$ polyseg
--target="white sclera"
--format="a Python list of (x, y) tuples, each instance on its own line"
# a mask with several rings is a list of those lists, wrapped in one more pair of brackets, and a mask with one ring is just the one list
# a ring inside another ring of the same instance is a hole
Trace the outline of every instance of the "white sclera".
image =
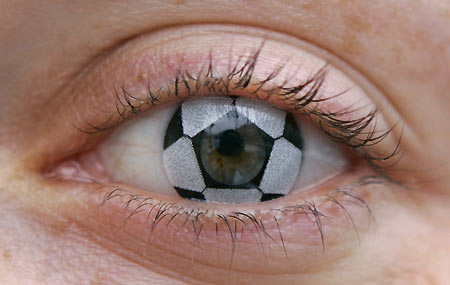
[(243, 98), (238, 98), (236, 101), (236, 107), (237, 111), (245, 116), (253, 123), (273, 138), (278, 138), (283, 134), (286, 112), (283, 110), (278, 109), (266, 103), (255, 100), (251, 100)]
[(175, 112), (179, 108), (179, 104), (160, 108), (156, 108), (144, 116), (137, 117), (123, 124), (96, 149), (106, 173), (110, 176), (112, 181), (131, 185), (149, 191), (171, 196), (178, 196), (167, 178), (163, 163), (162, 154), (164, 137), (168, 123)]
[(308, 122), (301, 124), (301, 129), (303, 141), (303, 159), (302, 164), (298, 178), (293, 188), (294, 191), (301, 190), (305, 190), (323, 182), (329, 179), (344, 170), (349, 162), (342, 148), (342, 146), (332, 141), (330, 137)]
[(229, 203), (245, 203), (260, 202), (262, 194), (259, 190), (255, 189), (222, 189), (206, 188), (203, 193), (205, 197), (206, 201), (210, 202)]
[(205, 98), (198, 98), (187, 100), (182, 104), (182, 111), (183, 131), (187, 136), (193, 137), (207, 127), (229, 112), (233, 109), (232, 100), (231, 98), (217, 97), (209, 97)]

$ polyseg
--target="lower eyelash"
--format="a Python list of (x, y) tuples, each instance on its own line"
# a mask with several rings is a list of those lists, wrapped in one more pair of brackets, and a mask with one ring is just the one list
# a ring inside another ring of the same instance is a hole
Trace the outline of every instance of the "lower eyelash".
[(278, 229), (277, 236), (272, 235), (267, 231), (260, 212), (248, 211), (224, 212), (187, 208), (175, 203), (162, 202), (152, 198), (133, 194), (128, 190), (121, 188), (116, 188), (105, 194), (100, 207), (106, 207), (111, 203), (120, 203), (125, 211), (130, 210), (132, 211), (124, 217), (123, 225), (131, 221), (137, 214), (142, 213), (147, 216), (147, 223), (148, 233), (146, 249), (150, 247), (151, 239), (158, 239), (155, 233), (159, 228), (163, 227), (160, 232), (169, 227), (177, 219), (182, 221), (183, 227), (190, 227), (195, 240), (199, 243), (205, 224), (213, 222), (215, 225), (216, 239), (224, 230), (229, 239), (231, 247), (230, 262), (231, 267), (237, 244), (245, 231), (256, 231), (256, 241), (263, 250), (265, 240), (282, 247), (287, 258), (289, 254), (280, 225), (284, 218), (294, 215), (303, 215), (308, 218), (310, 222), (315, 224), (318, 238), (324, 251), (326, 250), (326, 239), (324, 226), (335, 217), (331, 215), (327, 216), (320, 208), (326, 207), (327, 203), (334, 204), (351, 225), (358, 240), (360, 240), (358, 226), (345, 204), (356, 205), (365, 210), (370, 218), (368, 224), (375, 223), (375, 218), (369, 205), (363, 197), (359, 194), (362, 187), (369, 185), (386, 185), (391, 183), (382, 176), (364, 176), (354, 183), (334, 190), (319, 199), (303, 201), (294, 205), (272, 208), (268, 212), (273, 218), (273, 222)]

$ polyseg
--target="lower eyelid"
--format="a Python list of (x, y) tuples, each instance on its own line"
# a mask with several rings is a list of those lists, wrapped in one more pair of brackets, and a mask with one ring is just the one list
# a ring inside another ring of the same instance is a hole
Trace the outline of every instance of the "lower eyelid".
[[(159, 263), (162, 256), (166, 256), (170, 264), (182, 264), (194, 261), (205, 266), (217, 268), (229, 268), (232, 257), (232, 269), (268, 272), (261, 260), (262, 257), (281, 266), (269, 269), (271, 275), (293, 270), (301, 270), (325, 264), (340, 258), (344, 251), (337, 250), (339, 247), (356, 246), (358, 237), (369, 228), (373, 218), (364, 203), (372, 204), (371, 189), (372, 185), (360, 183), (364, 170), (356, 173), (341, 176), (311, 192), (286, 197), (280, 202), (269, 202), (265, 205), (251, 205), (244, 207), (217, 205), (206, 205), (181, 199), (170, 199), (148, 194), (127, 186), (84, 183), (63, 182), (58, 184), (69, 192), (73, 192), (73, 200), (68, 202), (70, 211), (63, 214), (84, 228), (122, 246), (135, 254), (137, 259)], [(349, 183), (345, 188), (351, 195), (346, 196), (334, 189), (338, 184)], [(293, 269), (287, 260), (303, 255)], [(319, 227), (322, 231), (324, 241), (323, 245)], [(256, 223), (248, 217), (255, 217)], [(216, 233), (215, 223), (219, 225)], [(381, 184), (387, 183), (380, 178)], [(339, 203), (334, 202), (331, 198), (335, 198)], [(348, 214), (353, 218), (351, 223)]]

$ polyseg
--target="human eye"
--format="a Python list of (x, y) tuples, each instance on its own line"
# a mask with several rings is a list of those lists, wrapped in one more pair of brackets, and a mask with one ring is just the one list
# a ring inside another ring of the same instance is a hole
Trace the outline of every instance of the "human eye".
[[(242, 32), (234, 28), (204, 25), (193, 29), (179, 28), (167, 29), (133, 40), (102, 58), (86, 70), (68, 90), (66, 108), (50, 122), (49, 137), (55, 138), (53, 155), (45, 162), (44, 178), (51, 184), (64, 185), (78, 202), (77, 211), (90, 213), (89, 219), (74, 218), (84, 226), (102, 235), (114, 228), (111, 240), (124, 242), (130, 250), (157, 263), (199, 264), (190, 274), (197, 274), (205, 268), (234, 268), (242, 271), (278, 273), (314, 265), (344, 254), (338, 246), (358, 239), (360, 230), (366, 230), (372, 218), (369, 204), (377, 194), (372, 191), (377, 185), (385, 188), (399, 184), (388, 169), (398, 160), (400, 130), (381, 113), (382, 102), (364, 80), (350, 78), (355, 72), (326, 53), (293, 38), (255, 29)], [(219, 151), (222, 135), (235, 136), (234, 148), (227, 151)], [(245, 141), (254, 151), (237, 150)], [(316, 258), (322, 253), (326, 259)], [(178, 142), (181, 146), (173, 151)]]
[[(131, 121), (120, 128), (94, 151), (84, 155), (81, 161), (95, 161), (96, 156), (101, 163), (107, 176), (113, 181), (123, 183), (169, 196), (173, 196), (177, 192), (181, 197), (202, 201), (231, 203), (260, 202), (282, 197), (294, 190), (303, 190), (314, 183), (331, 177), (348, 165), (347, 159), (340, 147), (307, 123), (300, 130), (299, 125), (292, 114), (262, 102), (244, 98), (216, 97), (187, 99), (180, 104), (173, 104)], [(96, 181), (102, 178), (91, 177)]]

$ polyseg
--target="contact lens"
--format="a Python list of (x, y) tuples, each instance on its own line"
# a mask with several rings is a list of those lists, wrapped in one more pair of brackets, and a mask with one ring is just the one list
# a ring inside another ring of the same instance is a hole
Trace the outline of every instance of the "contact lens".
[(218, 187), (225, 186), (235, 186), (249, 184), (260, 172), (267, 160), (267, 157), (273, 145), (273, 140), (245, 117), (235, 110), (233, 110), (212, 124), (192, 139), (194, 148), (199, 152), (200, 164), (206, 171), (204, 178), (209, 179), (208, 184)]
[(168, 124), (164, 140), (163, 162), (168, 178), (180, 196), (184, 198), (210, 202), (233, 203), (260, 202), (284, 196), (290, 192), (297, 179), (301, 167), (302, 155), (302, 139), (299, 127), (291, 114), (259, 101), (242, 98), (220, 97), (191, 98), (183, 102)]

